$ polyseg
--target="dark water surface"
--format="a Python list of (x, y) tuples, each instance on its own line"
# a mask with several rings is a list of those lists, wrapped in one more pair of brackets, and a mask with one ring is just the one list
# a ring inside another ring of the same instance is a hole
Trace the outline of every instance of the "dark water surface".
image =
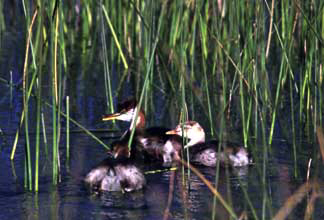
[[(25, 143), (24, 128), (22, 128), (14, 160), (10, 161), (10, 155), (16, 132), (18, 128), (23, 106), (22, 102), (21, 81), (24, 56), (24, 33), (20, 33), (17, 26), (15, 31), (2, 33), (1, 43), (0, 70), (0, 76), (9, 81), (11, 75), (16, 86), (11, 93), (8, 84), (0, 81), (0, 219), (162, 219), (167, 208), (170, 210), (170, 219), (211, 219), (213, 211), (213, 195), (201, 180), (193, 173), (188, 177), (187, 172), (183, 175), (181, 169), (176, 172), (169, 171), (146, 175), (148, 186), (142, 191), (124, 194), (107, 192), (99, 195), (90, 192), (85, 186), (83, 179), (89, 170), (106, 157), (105, 149), (90, 137), (84, 134), (75, 126), (71, 125), (70, 154), (70, 160), (66, 161), (65, 119), (62, 117), (62, 131), (60, 143), (61, 173), (61, 182), (56, 186), (52, 186), (51, 146), (52, 142), (51, 129), (51, 109), (44, 106), (44, 110), (48, 148), (48, 157), (42, 137), (41, 142), (39, 189), (38, 193), (29, 192), (24, 186), (24, 175)], [(276, 139), (272, 146), (272, 151), (267, 157), (265, 181), (266, 187), (262, 185), (263, 161), (263, 151), (261, 146), (253, 153), (255, 165), (246, 168), (234, 170), (221, 170), (219, 175), (217, 188), (226, 201), (233, 204), (234, 210), (238, 216), (245, 211), (249, 218), (253, 216), (244, 192), (245, 189), (258, 216), (262, 216), (263, 200), (267, 195), (269, 200), (266, 206), (266, 216), (274, 215), (284, 203), (306, 179), (308, 157), (314, 157), (315, 146), (308, 144), (299, 144), (297, 167), (298, 178), (294, 178), (294, 167), (292, 145), (283, 139)], [(69, 79), (65, 78), (66, 87), (63, 96), (70, 95), (71, 105), (71, 116), (87, 128), (94, 129), (111, 128), (111, 122), (105, 123), (101, 122), (101, 115), (106, 112), (102, 68), (82, 68), (78, 63), (83, 55), (75, 55), (75, 68), (71, 70)], [(148, 125), (174, 127), (177, 123), (177, 114), (173, 116), (172, 112), (176, 112), (168, 102), (168, 97), (157, 94), (155, 101), (157, 111), (148, 113)], [(32, 97), (30, 108), (30, 130), (32, 154), (34, 159), (35, 133), (35, 101)], [(306, 203), (302, 203), (290, 213), (290, 219), (304, 218)], [(117, 136), (121, 133), (93, 132), (103, 141), (108, 144), (114, 139), (110, 136)], [(200, 167), (198, 168), (210, 181), (215, 182), (216, 169)], [(228, 214), (218, 200), (215, 210), (217, 219), (228, 219)], [(322, 203), (319, 199), (315, 206), (314, 219), (324, 219), (324, 212), (321, 208)], [(49, 80), (44, 76), (43, 100), (50, 100)], [(207, 131), (207, 118), (204, 114), (194, 116)], [(124, 90), (124, 96), (135, 95), (131, 85), (126, 84)], [(116, 124), (122, 130), (126, 128), (127, 124), (121, 122)], [(189, 186), (183, 186), (183, 178), (188, 178)], [(232, 135), (241, 137), (241, 129)], [(104, 66), (99, 61), (92, 66)], [(174, 193), (170, 192), (170, 186), (174, 186)], [(113, 88), (117, 88), (117, 83), (112, 83)], [(168, 205), (168, 199), (171, 195), (171, 204)], [(319, 179), (324, 175), (318, 171)], [(115, 104), (118, 98), (114, 98)], [(89, 73), (84, 75), (85, 70)]]

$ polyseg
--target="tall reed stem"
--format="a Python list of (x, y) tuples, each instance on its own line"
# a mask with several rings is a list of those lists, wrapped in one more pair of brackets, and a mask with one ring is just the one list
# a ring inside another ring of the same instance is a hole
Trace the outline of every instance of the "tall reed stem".
[(32, 29), (35, 19), (37, 15), (37, 10), (35, 10), (32, 20), (32, 21), (29, 28), (27, 41), (26, 44), (26, 50), (24, 67), (23, 78), (23, 98), (24, 108), (23, 112), (25, 112), (25, 130), (26, 146), (27, 162), (27, 166), (28, 186), (29, 190), (32, 190), (32, 171), (31, 167), (30, 146), (29, 139), (28, 118), (28, 98), (29, 100), (28, 91), (28, 71), (27, 69), (29, 49), (31, 38), (32, 33)]

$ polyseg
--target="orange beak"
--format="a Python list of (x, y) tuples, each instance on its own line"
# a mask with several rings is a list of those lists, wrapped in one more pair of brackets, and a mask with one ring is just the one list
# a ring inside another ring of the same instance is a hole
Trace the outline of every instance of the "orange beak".
[(102, 121), (107, 121), (111, 120), (118, 119), (118, 117), (122, 114), (120, 113), (112, 113), (114, 114), (110, 114), (104, 115), (102, 117)]
[(177, 131), (175, 130), (169, 130), (171, 131), (167, 131), (166, 134), (169, 135), (176, 135), (177, 133)]

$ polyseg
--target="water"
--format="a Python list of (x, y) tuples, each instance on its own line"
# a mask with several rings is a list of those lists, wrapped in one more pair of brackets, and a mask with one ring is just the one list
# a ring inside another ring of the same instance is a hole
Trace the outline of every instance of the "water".
[[(41, 143), (39, 189), (38, 193), (29, 192), (24, 186), (24, 170), (25, 147), (24, 128), (22, 128), (14, 160), (10, 162), (10, 155), (15, 135), (19, 125), (20, 117), (23, 108), (21, 88), (22, 69), (24, 57), (24, 35), (18, 21), (14, 29), (4, 33), (1, 39), (0, 76), (8, 81), (12, 75), (15, 86), (11, 93), (7, 83), (0, 82), (0, 208), (0, 219), (158, 219), (162, 219), (169, 209), (169, 219), (210, 219), (213, 212), (213, 196), (207, 187), (196, 175), (191, 172), (190, 176), (183, 174), (181, 169), (176, 172), (169, 171), (146, 175), (147, 185), (144, 190), (132, 193), (107, 192), (99, 194), (91, 193), (84, 184), (83, 179), (87, 173), (93, 167), (106, 157), (105, 149), (90, 137), (84, 134), (75, 126), (71, 125), (70, 150), (70, 160), (66, 160), (65, 132), (65, 120), (62, 118), (62, 131), (60, 143), (61, 179), (57, 186), (52, 186), (51, 147), (51, 109), (44, 106), (43, 110), (46, 120), (46, 133), (48, 144), (48, 156), (42, 138)], [(233, 170), (221, 170), (219, 175), (217, 189), (227, 202), (231, 203), (235, 212), (239, 217), (244, 211), (252, 219), (252, 213), (243, 190), (245, 190), (258, 216), (262, 216), (264, 194), (269, 200), (266, 205), (266, 216), (274, 215), (285, 202), (306, 179), (308, 158), (314, 157), (316, 146), (300, 142), (297, 165), (298, 177), (294, 177), (294, 165), (291, 144), (283, 139), (276, 139), (272, 146), (272, 152), (267, 155), (266, 173), (265, 177), (266, 187), (262, 185), (263, 173), (263, 152), (261, 144), (253, 154), (255, 164), (246, 168)], [(90, 68), (94, 66), (103, 66), (99, 61), (84, 68), (78, 65), (71, 69), (71, 78), (65, 78), (66, 87), (63, 93), (70, 96), (71, 104), (71, 116), (87, 128), (92, 129), (111, 128), (111, 123), (103, 123), (100, 119), (106, 110), (105, 105), (104, 86), (102, 80), (102, 68)], [(156, 93), (154, 101), (157, 111), (148, 113), (148, 124), (174, 127), (178, 122), (177, 107), (171, 104), (170, 97)], [(31, 100), (30, 115), (31, 155), (34, 162), (35, 130), (35, 100)], [(306, 204), (304, 200), (288, 215), (292, 219), (300, 218), (304, 216)], [(215, 210), (217, 219), (229, 219), (228, 213), (218, 200)], [(121, 133), (95, 132), (95, 135), (108, 144), (113, 140), (112, 136), (117, 136)], [(198, 167), (208, 180), (215, 182), (215, 168)], [(314, 218), (319, 219), (324, 218), (324, 213), (321, 207), (322, 200), (318, 200), (315, 207)], [(45, 74), (43, 94), (44, 100), (50, 100), (49, 80)], [(318, 168), (311, 171), (311, 176), (318, 175), (321, 180), (324, 176), (318, 170), (323, 169), (323, 164), (316, 164)], [(202, 112), (194, 117), (205, 127), (208, 123), (205, 116)], [(125, 97), (135, 93), (129, 83), (124, 86), (123, 93)], [(80, 63), (83, 56), (76, 53), (72, 56), (76, 63)], [(127, 127), (126, 123), (118, 122), (117, 126), (122, 131)], [(183, 186), (183, 178), (190, 182), (190, 186)], [(240, 129), (230, 135), (241, 136)], [(114, 97), (115, 105), (118, 99)], [(91, 74), (84, 73), (91, 70)], [(113, 89), (117, 86), (113, 82)]]
[[(60, 146), (61, 164), (61, 181), (57, 186), (53, 186), (51, 180), (51, 150), (46, 160), (44, 145), (42, 144), (41, 160), (40, 167), (41, 173), (38, 193), (27, 192), (24, 188), (24, 135), (20, 137), (13, 163), (9, 160), (12, 143), (19, 119), (18, 114), (5, 107), (9, 105), (4, 101), (1, 105), (0, 125), (4, 133), (1, 143), (2, 149), (0, 156), (0, 205), (1, 209), (0, 219), (83, 219), (162, 219), (168, 204), (168, 197), (172, 198), (169, 206), (171, 219), (210, 219), (213, 208), (213, 195), (197, 176), (191, 172), (190, 178), (190, 187), (184, 187), (181, 169), (175, 173), (171, 171), (146, 175), (148, 186), (142, 191), (131, 193), (108, 192), (100, 194), (91, 193), (84, 184), (83, 179), (88, 171), (105, 157), (105, 150), (91, 138), (84, 134), (76, 132), (71, 134), (71, 159), (66, 162), (65, 137), (63, 133)], [(242, 188), (246, 189), (253, 206), (261, 217), (263, 192), (261, 181), (261, 172), (262, 162), (261, 158), (255, 165), (242, 169), (225, 171), (221, 169), (217, 188), (223, 197), (232, 202), (235, 212), (239, 215), (245, 210), (251, 216)], [(307, 168), (305, 161), (299, 163), (301, 179), (293, 179), (293, 163), (288, 149), (288, 145), (282, 142), (275, 142), (272, 148), (277, 149), (269, 159), (266, 181), (268, 185), (267, 192), (271, 198), (274, 212), (282, 206), (287, 198), (291, 195), (304, 180)], [(209, 181), (215, 182), (215, 168), (198, 167)], [(228, 219), (228, 214), (218, 201), (216, 212), (217, 219)], [(92, 118), (100, 118), (101, 113), (82, 118), (94, 127), (98, 127), (100, 120), (92, 122)], [(111, 140), (106, 133), (95, 133), (108, 144)], [(291, 213), (292, 218), (304, 215), (297, 209)], [(170, 186), (174, 187), (174, 192), (169, 195)], [(323, 212), (317, 209), (319, 218)], [(46, 134), (51, 144), (50, 133)], [(32, 138), (31, 147), (36, 142)], [(172, 175), (174, 175), (174, 182), (170, 181)], [(90, 112), (96, 112), (93, 108)]]

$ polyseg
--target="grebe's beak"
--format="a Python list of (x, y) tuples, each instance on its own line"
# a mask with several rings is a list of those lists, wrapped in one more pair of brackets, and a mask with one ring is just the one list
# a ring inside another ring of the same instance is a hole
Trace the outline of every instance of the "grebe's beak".
[(118, 113), (109, 114), (105, 115), (102, 116), (102, 121), (107, 121), (117, 119), (117, 121), (122, 114), (118, 112)]
[(115, 113), (104, 115), (103, 114), (102, 120), (104, 121), (115, 120), (128, 121), (132, 121), (136, 108), (132, 108), (128, 109), (123, 109), (120, 111)]
[(175, 130), (169, 130), (171, 131), (167, 131), (166, 134), (169, 135), (177, 135), (177, 131)]

